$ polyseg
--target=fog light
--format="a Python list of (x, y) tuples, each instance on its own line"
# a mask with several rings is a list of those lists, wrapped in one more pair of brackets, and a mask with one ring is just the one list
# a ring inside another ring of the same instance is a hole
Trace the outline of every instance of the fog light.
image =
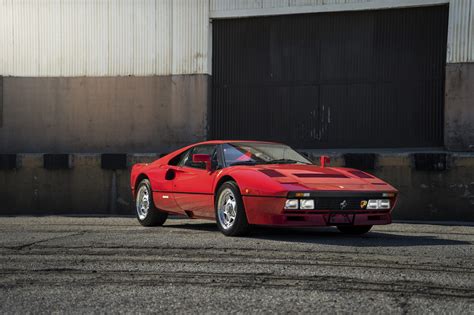
[(283, 208), (288, 209), (298, 209), (299, 205), (299, 200), (297, 199), (288, 199), (287, 201), (286, 199), (285, 207)]
[(301, 199), (300, 202), (300, 209), (314, 209), (314, 200), (312, 199)]
[(374, 200), (369, 200), (366, 209), (390, 209), (390, 200), (386, 199), (378, 199)]

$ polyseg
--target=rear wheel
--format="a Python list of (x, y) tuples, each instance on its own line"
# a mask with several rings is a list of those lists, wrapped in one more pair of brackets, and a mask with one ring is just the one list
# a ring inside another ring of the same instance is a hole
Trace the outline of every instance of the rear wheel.
[(215, 212), (217, 224), (222, 233), (227, 236), (240, 236), (248, 234), (250, 227), (248, 223), (240, 191), (236, 183), (232, 181), (228, 181), (221, 185), (216, 195), (215, 202)]
[(360, 235), (369, 232), (372, 227), (372, 225), (367, 225), (369, 226), (337, 226), (340, 232), (345, 233), (343, 234)]
[(136, 198), (135, 203), (135, 207), (137, 218), (141, 225), (146, 226), (158, 226), (163, 225), (167, 218), (168, 213), (158, 210), (154, 205), (150, 183), (148, 179), (143, 179), (140, 183), (137, 188)]

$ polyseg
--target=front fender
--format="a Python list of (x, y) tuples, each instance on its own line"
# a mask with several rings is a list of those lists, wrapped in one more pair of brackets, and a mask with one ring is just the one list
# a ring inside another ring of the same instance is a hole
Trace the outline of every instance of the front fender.
[(258, 170), (237, 168), (239, 169), (229, 170), (221, 172), (216, 179), (215, 183), (219, 183), (221, 178), (225, 176), (230, 176), (236, 181), (239, 188), (242, 196), (286, 196), (288, 190), (281, 184)]

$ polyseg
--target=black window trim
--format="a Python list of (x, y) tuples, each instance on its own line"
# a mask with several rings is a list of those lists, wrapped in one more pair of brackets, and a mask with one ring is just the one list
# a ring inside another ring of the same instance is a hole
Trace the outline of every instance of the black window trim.
[[(192, 147), (182, 153), (182, 158), (190, 154), (191, 151), (197, 147), (204, 146), (215, 146), (217, 151), (217, 163), (216, 170), (218, 170), (224, 168), (223, 163), (223, 158), (222, 153), (221, 144), (215, 144), (209, 143), (211, 144), (199, 144)], [(176, 166), (178, 167), (189, 168), (196, 170), (203, 170), (205, 169), (189, 166), (184, 164), (180, 166), (182, 159), (181, 159)]]

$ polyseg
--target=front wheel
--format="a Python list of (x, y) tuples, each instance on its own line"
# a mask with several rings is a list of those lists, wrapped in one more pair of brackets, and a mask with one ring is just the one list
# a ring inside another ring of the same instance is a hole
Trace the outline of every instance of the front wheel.
[(240, 191), (236, 183), (232, 181), (228, 181), (221, 186), (217, 192), (215, 200), (215, 212), (217, 224), (222, 233), (227, 236), (240, 236), (248, 234), (250, 227), (248, 223)]
[(372, 225), (367, 225), (369, 226), (337, 226), (338, 230), (343, 233), (345, 234), (358, 235), (364, 234), (368, 232), (369, 232), (372, 227)]
[(168, 213), (158, 210), (154, 205), (150, 183), (148, 179), (144, 179), (139, 183), (137, 190), (135, 203), (135, 207), (137, 218), (140, 224), (144, 226), (158, 226), (163, 225), (167, 218)]

